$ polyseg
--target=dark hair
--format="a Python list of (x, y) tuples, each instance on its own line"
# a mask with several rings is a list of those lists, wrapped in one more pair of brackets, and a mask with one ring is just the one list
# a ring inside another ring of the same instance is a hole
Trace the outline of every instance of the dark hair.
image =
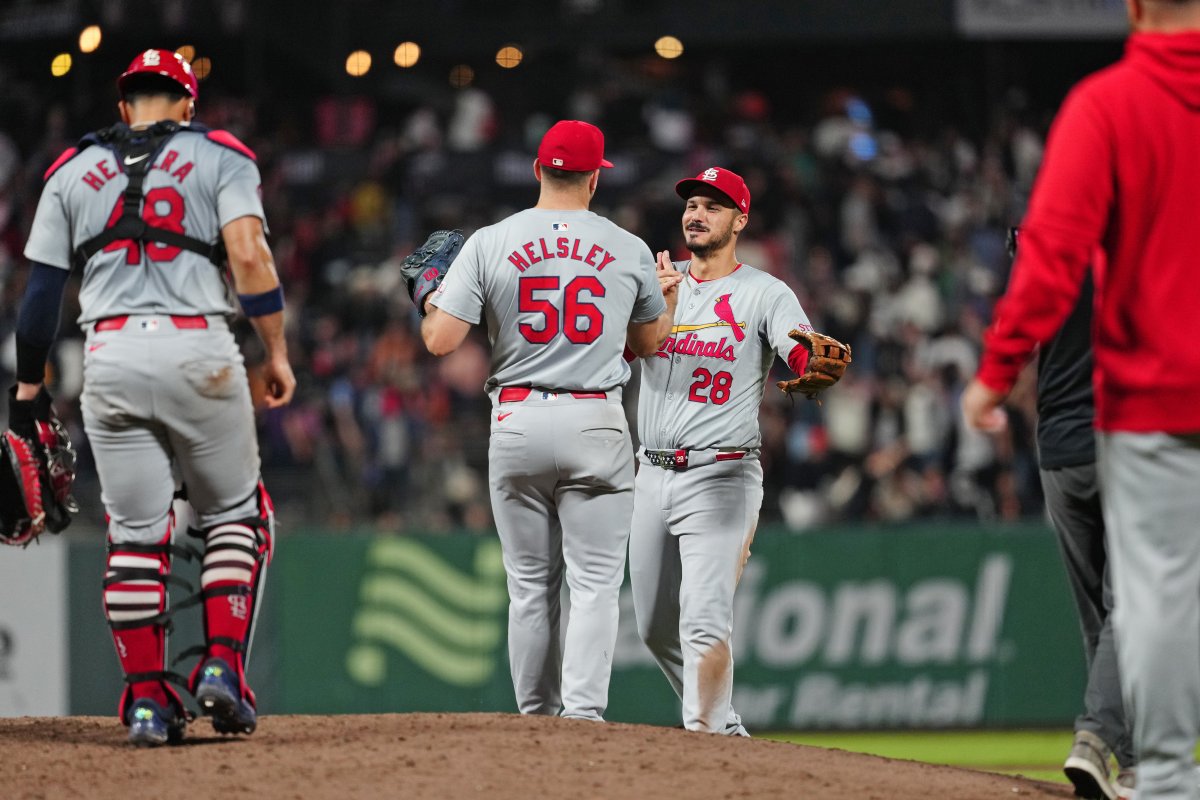
[(181, 84), (166, 76), (149, 73), (132, 75), (125, 79), (123, 86), (122, 99), (128, 103), (135, 103), (145, 99), (165, 97), (172, 102), (177, 102), (182, 99), (190, 99), (190, 95)]
[(546, 166), (542, 163), (541, 170), (543, 179), (558, 186), (562, 187), (581, 186), (586, 185), (592, 173), (591, 171), (584, 172), (563, 170)]

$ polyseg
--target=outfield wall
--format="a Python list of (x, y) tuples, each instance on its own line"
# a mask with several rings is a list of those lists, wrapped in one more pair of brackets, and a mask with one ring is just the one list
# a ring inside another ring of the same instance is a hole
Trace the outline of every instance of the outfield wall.
[[(1079, 634), (1053, 536), (1041, 525), (987, 528), (941, 525), (903, 528), (844, 529), (798, 535), (782, 530), (760, 530), (742, 581), (735, 611), (736, 706), (753, 729), (889, 728), (1069, 725), (1081, 702), (1085, 676)], [(506, 589), (497, 539), (470, 535), (394, 537), (306, 533), (282, 537), (271, 567), (249, 674), (266, 713), (328, 713), (406, 711), (514, 711), (506, 654)], [(52, 540), (28, 551), (0, 550), (0, 715), (79, 713), (112, 713), (121, 678), (99, 602), (104, 551), (98, 539)], [(628, 586), (624, 588), (609, 719), (675, 725), (679, 709), (664, 679), (637, 639)], [(200, 639), (199, 609), (182, 610), (170, 646), (177, 653)]]

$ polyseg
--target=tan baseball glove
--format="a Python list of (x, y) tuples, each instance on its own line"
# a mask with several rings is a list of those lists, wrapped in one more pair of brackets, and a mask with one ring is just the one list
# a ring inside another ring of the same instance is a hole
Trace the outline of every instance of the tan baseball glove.
[(796, 378), (776, 383), (778, 388), (786, 394), (800, 393), (811, 399), (817, 399), (817, 394), (839, 382), (852, 360), (850, 347), (829, 336), (813, 331), (801, 331), (793, 328), (788, 334), (791, 339), (805, 346), (810, 354), (803, 374)]

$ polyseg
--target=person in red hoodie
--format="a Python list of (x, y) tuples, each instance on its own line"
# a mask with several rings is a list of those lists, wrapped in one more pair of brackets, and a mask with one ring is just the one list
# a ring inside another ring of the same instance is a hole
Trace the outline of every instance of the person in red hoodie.
[(1054, 335), (1073, 308), (1095, 247), (1106, 256), (1093, 272), (1096, 290), (1093, 334), (1098, 470), (1112, 562), (1115, 601), (1114, 620), (1123, 693), (1133, 714), (1139, 800), (1198, 798), (1192, 757), (1200, 730), (1200, 0), (1125, 0), (1133, 29), (1121, 61), (1082, 80), (1065, 99), (1050, 133), (1044, 160), (1021, 230), (1021, 243), (1006, 295), (997, 303), (977, 376), (964, 393), (962, 403), (967, 422), (987, 431), (1003, 427), (1002, 403), (1032, 351)]

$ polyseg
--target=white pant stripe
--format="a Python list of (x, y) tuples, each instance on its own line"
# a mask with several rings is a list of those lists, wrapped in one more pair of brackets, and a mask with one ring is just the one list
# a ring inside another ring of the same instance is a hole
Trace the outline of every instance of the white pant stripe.
[(116, 554), (107, 559), (109, 568), (130, 568), (151, 569), (158, 570), (161, 566), (160, 559), (152, 557), (138, 555)]
[(250, 584), (252, 573), (250, 569), (242, 569), (231, 567), (220, 567), (222, 568), (206, 569), (204, 570), (201, 577), (201, 585), (205, 588), (216, 582), (223, 581), (233, 581), (245, 584)]

